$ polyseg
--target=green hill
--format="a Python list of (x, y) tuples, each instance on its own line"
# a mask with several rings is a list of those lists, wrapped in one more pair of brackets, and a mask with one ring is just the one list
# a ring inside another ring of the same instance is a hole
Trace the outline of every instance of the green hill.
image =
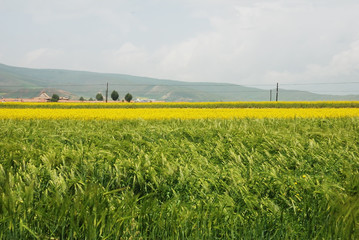
[[(269, 90), (246, 87), (234, 84), (197, 82), (198, 83), (158, 79), (120, 74), (99, 73), (82, 71), (76, 71), (52, 69), (35, 69), (16, 67), (0, 64), (0, 96), (16, 98), (31, 98), (43, 91), (65, 95), (73, 99), (78, 99), (80, 95), (86, 98), (94, 97), (99, 92), (105, 95), (106, 84), (109, 83), (109, 96), (113, 90), (117, 90), (122, 98), (129, 91), (136, 98), (145, 98), (168, 101), (269, 101)], [(284, 101), (309, 100), (359, 100), (359, 95), (343, 96), (314, 94), (309, 92), (280, 89), (279, 99)]]

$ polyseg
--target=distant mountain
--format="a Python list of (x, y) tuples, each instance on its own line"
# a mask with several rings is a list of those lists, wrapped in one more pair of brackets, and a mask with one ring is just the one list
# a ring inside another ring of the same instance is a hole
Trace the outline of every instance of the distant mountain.
[[(188, 82), (158, 79), (120, 74), (99, 73), (82, 71), (76, 71), (52, 69), (34, 69), (8, 66), (0, 63), (0, 97), (13, 98), (31, 98), (37, 96), (41, 91), (45, 91), (49, 94), (56, 93), (62, 96), (66, 96), (72, 99), (77, 99), (81, 96), (87, 98), (94, 97), (100, 91), (104, 96), (107, 82), (109, 85), (109, 96), (113, 90), (117, 90), (122, 98), (128, 91), (136, 98), (146, 98), (167, 101), (267, 101), (270, 99), (269, 90), (266, 90), (225, 83)], [(303, 101), (326, 100), (359, 100), (359, 95), (347, 95), (343, 96), (333, 95), (324, 95), (303, 91), (279, 89), (279, 100), (284, 101)], [(272, 97), (273, 101), (275, 97), (273, 91)]]

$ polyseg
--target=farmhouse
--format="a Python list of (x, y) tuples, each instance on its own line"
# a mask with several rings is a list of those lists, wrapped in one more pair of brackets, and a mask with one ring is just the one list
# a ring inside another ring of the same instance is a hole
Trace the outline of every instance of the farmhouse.
[(46, 92), (42, 91), (37, 97), (31, 98), (6, 98), (2, 97), (1, 99), (1, 102), (46, 102), (50, 100), (51, 98)]
[(32, 100), (36, 102), (46, 102), (50, 100), (51, 98), (46, 92), (42, 91), (39, 95), (39, 96), (33, 98)]

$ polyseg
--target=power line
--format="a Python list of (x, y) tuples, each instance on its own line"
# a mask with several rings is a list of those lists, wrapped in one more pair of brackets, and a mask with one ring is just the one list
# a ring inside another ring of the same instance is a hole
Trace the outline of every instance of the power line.
[[(235, 86), (240, 87), (263, 86), (276, 86), (273, 84), (243, 84), (221, 83), (213, 83), (208, 84), (204, 83), (198, 83), (194, 84), (190, 83), (178, 84), (142, 84), (120, 83), (109, 83), (109, 85), (122, 86), (168, 86), (173, 87), (171, 86), (190, 87), (206, 87), (210, 86), (217, 87), (222, 86), (231, 87)], [(61, 87), (65, 87), (80, 86), (78, 87), (87, 86), (103, 86), (106, 84), (51, 84), (53, 85), (35, 86), (10, 85), (0, 85), (0, 87), (13, 87), (42, 88)], [(304, 85), (338, 85), (355, 84), (359, 84), (359, 82), (320, 82), (322, 83), (316, 82), (318, 83), (281, 83), (281, 85), (289, 86)]]
[(349, 84), (359, 84), (359, 82), (335, 82), (337, 83), (331, 82), (323, 82), (319, 83), (320, 82), (316, 83), (284, 83), (280, 85), (334, 85)]
[[(110, 85), (116, 86), (120, 86), (128, 91), (132, 87), (183, 87), (187, 88), (206, 87), (243, 87), (264, 86), (273, 86), (273, 84), (252, 84), (244, 85), (246, 84), (221, 83), (199, 83), (201, 82), (194, 83), (186, 82), (188, 83), (169, 84), (161, 83), (157, 84), (133, 83), (110, 83)], [(32, 88), (36, 89), (41, 88), (67, 87), (74, 87), (95, 86), (99, 86), (104, 87), (103, 83), (92, 83), (88, 84), (53, 84), (45, 86), (37, 87), (31, 86), (33, 87), (26, 87), (18, 85), (12, 85), (0, 86), (0, 88)], [(261, 93), (265, 92), (269, 90), (276, 90), (276, 101), (278, 101), (278, 96), (279, 88), (277, 83), (275, 88), (269, 89), (247, 90), (219, 90), (217, 89), (214, 91), (210, 89), (196, 89), (203, 92), (212, 93), (216, 94), (217, 93)], [(289, 86), (297, 86), (304, 85), (308, 86), (319, 85), (340, 85), (355, 84), (359, 84), (359, 82), (354, 81), (350, 82), (327, 82), (305, 83), (284, 83), (280, 85)], [(324, 93), (328, 94), (339, 93), (347, 93), (356, 94), (356, 91), (340, 90), (323, 90), (319, 91), (311, 90), (285, 89), (281, 89), (282, 92), (283, 90), (290, 91), (305, 91), (315, 93)], [(106, 96), (108, 92), (108, 87), (109, 83), (106, 83)]]

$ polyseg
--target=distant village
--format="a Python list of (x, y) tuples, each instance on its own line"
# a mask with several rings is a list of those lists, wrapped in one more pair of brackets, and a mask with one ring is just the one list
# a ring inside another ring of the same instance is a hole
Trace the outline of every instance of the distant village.
[[(4, 102), (48, 102), (52, 99), (51, 98), (46, 92), (41, 92), (37, 97), (31, 98), (3, 98), (2, 96), (1, 101)], [(65, 102), (69, 101), (73, 102), (75, 100), (70, 100), (69, 97), (59, 97), (59, 102)]]

